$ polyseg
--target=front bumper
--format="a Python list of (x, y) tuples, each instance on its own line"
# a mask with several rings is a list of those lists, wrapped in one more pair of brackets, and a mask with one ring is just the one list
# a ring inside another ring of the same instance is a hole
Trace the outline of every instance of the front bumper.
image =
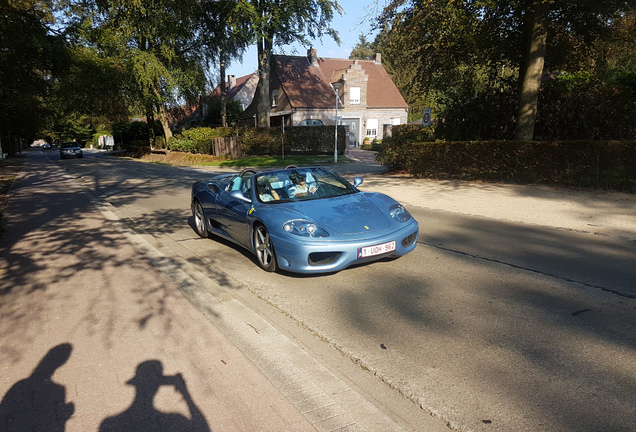
[(74, 157), (82, 158), (83, 154), (82, 150), (62, 150), (60, 153), (61, 158), (65, 158)]
[[(402, 256), (412, 251), (416, 246), (419, 233), (418, 223), (412, 220), (399, 229), (382, 235), (352, 238), (351, 240), (333, 241), (326, 239), (308, 240), (301, 237), (295, 238), (288, 234), (270, 233), (280, 269), (292, 272), (303, 273), (319, 273), (336, 272), (354, 264), (368, 262), (390, 257)], [(384, 254), (371, 256), (363, 258), (358, 258), (358, 252), (361, 248), (385, 244), (393, 241), (397, 242), (395, 250)]]

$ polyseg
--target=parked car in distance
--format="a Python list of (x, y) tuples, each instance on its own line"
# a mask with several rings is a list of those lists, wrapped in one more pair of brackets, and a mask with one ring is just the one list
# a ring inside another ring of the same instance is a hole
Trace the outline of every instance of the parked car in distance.
[(60, 155), (61, 159), (65, 159), (71, 157), (83, 158), (83, 152), (81, 148), (77, 142), (73, 141), (71, 142), (64, 142), (60, 144)]
[(48, 143), (44, 143), (42, 147), (44, 148), (42, 149), (50, 149), (51, 147), (51, 145), (47, 142)]
[(251, 251), (262, 268), (267, 271), (283, 270), (300, 273), (323, 273), (339, 271), (351, 265), (391, 257), (399, 257), (410, 252), (416, 247), (419, 229), (417, 222), (402, 205), (388, 196), (380, 193), (359, 191), (358, 187), (363, 179), (357, 176), (352, 185), (338, 174), (322, 167), (289, 167), (285, 169), (262, 171), (247, 169), (237, 174), (226, 174), (195, 182), (192, 187), (191, 206), (196, 233), (205, 238), (213, 234), (229, 240)]

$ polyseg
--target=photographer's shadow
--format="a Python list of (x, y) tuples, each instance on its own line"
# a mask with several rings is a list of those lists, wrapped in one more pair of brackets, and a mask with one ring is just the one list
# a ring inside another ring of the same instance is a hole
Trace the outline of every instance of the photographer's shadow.
[[(157, 360), (151, 360), (140, 363), (137, 368), (136, 375), (126, 383), (135, 386), (136, 392), (134, 401), (127, 410), (115, 416), (106, 418), (101, 424), (99, 431), (103, 432), (125, 430), (129, 432), (155, 430), (192, 431), (211, 431), (203, 415), (193, 401), (186, 387), (185, 381), (181, 375), (167, 376), (163, 375), (163, 364)], [(153, 402), (156, 395), (161, 386), (173, 386), (175, 390), (181, 394), (189, 410), (190, 419), (178, 413), (165, 413), (155, 409)]]
[(74, 406), (72, 402), (66, 403), (66, 388), (52, 380), (55, 371), (67, 362), (72, 352), (72, 345), (65, 343), (52, 348), (37, 365), (30, 376), (14, 384), (4, 396), (0, 405), (0, 431), (19, 431), (42, 430), (64, 432), (67, 420), (74, 414)]

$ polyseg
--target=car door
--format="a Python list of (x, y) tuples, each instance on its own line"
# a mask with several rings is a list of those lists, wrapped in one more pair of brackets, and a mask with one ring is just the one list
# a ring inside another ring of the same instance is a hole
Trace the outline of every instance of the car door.
[(229, 236), (237, 242), (249, 248), (251, 243), (247, 221), (248, 212), (251, 210), (252, 204), (230, 196), (230, 192), (240, 190), (246, 197), (251, 199), (251, 181), (252, 173), (248, 174), (238, 175), (233, 178), (224, 192), (218, 195), (217, 200), (217, 210), (218, 220), (224, 227)]

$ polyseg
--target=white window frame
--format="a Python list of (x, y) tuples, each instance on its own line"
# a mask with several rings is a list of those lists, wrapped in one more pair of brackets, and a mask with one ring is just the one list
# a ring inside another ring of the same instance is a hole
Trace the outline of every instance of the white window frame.
[(391, 119), (391, 124), (394, 125), (400, 125), (401, 123), (401, 119), (399, 117), (395, 117)]
[(377, 132), (379, 124), (379, 120), (377, 118), (375, 119), (367, 119), (366, 122), (366, 136), (373, 137), (377, 137)]
[(350, 97), (350, 104), (361, 104), (360, 100), (361, 88), (356, 86), (357, 87), (350, 87), (349, 91)]

